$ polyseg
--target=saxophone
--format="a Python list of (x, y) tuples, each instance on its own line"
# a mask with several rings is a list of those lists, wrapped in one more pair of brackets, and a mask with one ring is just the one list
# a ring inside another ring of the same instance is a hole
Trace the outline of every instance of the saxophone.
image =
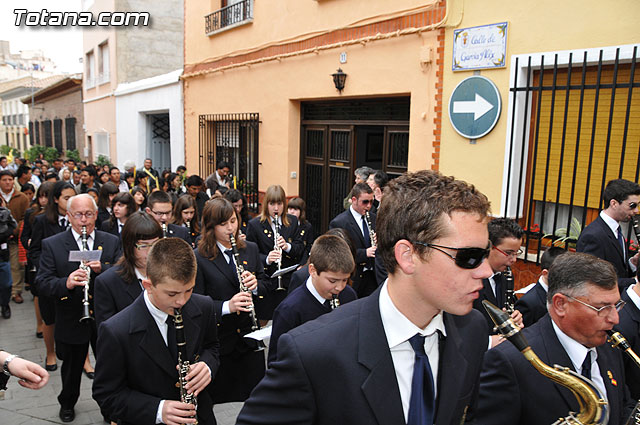
[[(79, 268), (87, 273), (87, 279), (83, 288), (82, 311), (82, 315), (79, 321), (81, 323), (95, 319), (91, 316), (90, 303), (90, 295), (89, 291), (91, 268), (83, 261), (81, 261)], [(87, 238), (88, 238), (86, 226), (82, 226), (81, 233), (82, 251), (89, 251)]]
[(334, 294), (332, 294), (332, 298), (329, 303), (331, 310), (335, 310), (336, 308), (340, 306), (340, 302), (338, 298), (338, 295)]
[(176, 337), (177, 350), (178, 354), (178, 374), (179, 380), (178, 380), (180, 392), (180, 401), (184, 403), (195, 405), (197, 411), (197, 398), (193, 393), (189, 394), (186, 389), (187, 380), (186, 377), (189, 371), (190, 363), (188, 360), (186, 349), (186, 343), (184, 331), (184, 325), (182, 315), (180, 309), (174, 309), (174, 318)]
[(364, 216), (371, 242), (371, 247), (375, 247), (377, 246), (377, 242), (375, 230), (373, 229), (369, 211), (366, 211)]
[(504, 312), (485, 299), (482, 304), (497, 327), (498, 331), (516, 347), (539, 373), (557, 383), (569, 389), (577, 399), (580, 407), (580, 412), (570, 412), (567, 417), (559, 419), (551, 425), (603, 425), (608, 423), (609, 417), (609, 407), (606, 399), (592, 381), (575, 372), (568, 368), (558, 365), (551, 367), (543, 362), (533, 351), (522, 334), (518, 325)]
[[(277, 241), (280, 235), (280, 226), (278, 220), (278, 213), (274, 213), (274, 249), (280, 253), (280, 258), (276, 261), (277, 267), (277, 271), (281, 271), (282, 255), (282, 249), (278, 246)], [(278, 287), (275, 289), (278, 291), (287, 291), (282, 285), (282, 276), (280, 275), (277, 277), (278, 281)]]
[[(611, 345), (618, 348), (626, 353), (633, 361), (636, 366), (640, 367), (640, 357), (635, 353), (626, 339), (622, 334), (614, 330), (610, 330), (606, 332), (610, 335), (608, 340)], [(640, 400), (634, 408), (631, 415), (625, 424), (626, 425), (640, 425)], [(634, 220), (634, 229), (635, 227), (635, 218)]]
[[(231, 233), (229, 236), (236, 268), (237, 275), (239, 283), (239, 290), (242, 292), (250, 292), (247, 287), (243, 284), (242, 279), (242, 275), (245, 270), (240, 262), (238, 249), (236, 243), (235, 237)], [(252, 332), (260, 328), (256, 318), (255, 309), (253, 305), (247, 308), (251, 308), (249, 312), (252, 323)]]
[(514, 285), (514, 279), (512, 271), (510, 267), (507, 267), (503, 274), (505, 280), (504, 303), (504, 307), (510, 316), (515, 310), (515, 304), (517, 300), (515, 296)]

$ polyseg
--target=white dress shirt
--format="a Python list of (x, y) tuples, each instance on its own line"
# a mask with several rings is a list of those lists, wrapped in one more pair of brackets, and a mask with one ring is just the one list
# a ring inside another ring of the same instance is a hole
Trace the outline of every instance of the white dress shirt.
[(379, 300), (379, 305), (382, 322), (392, 358), (399, 389), (406, 423), (408, 419), (412, 382), (415, 359), (415, 352), (408, 340), (417, 333), (426, 337), (424, 346), (433, 375), (434, 389), (434, 399), (437, 395), (438, 370), (439, 358), (439, 341), (438, 330), (446, 337), (446, 330), (444, 325), (442, 311), (433, 318), (425, 329), (420, 329), (398, 310), (391, 299), (388, 293), (387, 281), (385, 281), (381, 290)]
[(323, 298), (319, 293), (313, 284), (311, 276), (310, 275), (305, 284), (307, 289), (312, 295), (320, 304), (324, 305), (326, 299)]
[(637, 283), (636, 283), (627, 288), (627, 294), (629, 297), (632, 303), (639, 309), (640, 309), (640, 296), (635, 292), (634, 287), (639, 284)]
[[(75, 229), (71, 228), (72, 233), (76, 242), (78, 246), (81, 251), (83, 250), (82, 241), (82, 235), (75, 231)], [(91, 233), (87, 234), (87, 243), (89, 250), (93, 250), (93, 248), (95, 237), (95, 228)], [(68, 217), (67, 219), (66, 217), (67, 221), (68, 223)]]

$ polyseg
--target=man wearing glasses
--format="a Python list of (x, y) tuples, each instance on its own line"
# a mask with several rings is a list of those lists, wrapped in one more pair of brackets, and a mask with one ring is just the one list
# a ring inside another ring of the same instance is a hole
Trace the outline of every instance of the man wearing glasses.
[[(507, 268), (513, 266), (517, 260), (517, 256), (523, 253), (521, 249), (523, 230), (514, 220), (507, 218), (497, 218), (492, 220), (488, 224), (489, 238), (491, 242), (491, 250), (488, 258), (488, 262), (491, 267), (493, 275), (486, 279), (483, 279), (483, 288), (480, 292), (478, 299), (474, 301), (474, 308), (478, 310), (484, 315), (489, 327), (490, 333), (496, 334), (493, 330), (494, 325), (491, 319), (482, 305), (482, 300), (487, 300), (502, 310), (505, 306), (505, 301), (506, 281), (503, 274)], [(516, 310), (511, 316), (518, 324), (522, 325), (522, 316), (520, 312)], [(500, 339), (496, 336), (492, 336), (492, 340), (491, 345), (494, 346)]]
[(475, 406), (479, 373), (488, 338), (486, 322), (471, 306), (482, 286), (482, 279), (492, 275), (485, 258), (489, 255), (487, 225), (488, 199), (471, 185), (433, 171), (420, 171), (403, 175), (389, 182), (379, 210), (377, 228), (378, 250), (389, 273), (388, 279), (371, 295), (340, 307), (332, 312), (283, 334), (278, 341), (278, 356), (244, 405), (236, 424), (260, 424), (375, 425), (457, 424), (464, 422)]
[(629, 222), (638, 212), (638, 203), (640, 199), (640, 187), (637, 183), (622, 179), (616, 179), (608, 182), (603, 193), (605, 209), (601, 211), (599, 216), (583, 230), (577, 242), (577, 251), (588, 253), (611, 263), (617, 272), (619, 286), (621, 290), (634, 283), (635, 272), (638, 262), (638, 254), (631, 257), (619, 222)]
[[(118, 237), (95, 229), (95, 222), (97, 218), (97, 207), (92, 197), (86, 193), (69, 198), (67, 209), (67, 218), (71, 224), (71, 228), (48, 238), (42, 240), (42, 249), (36, 283), (41, 294), (56, 299), (56, 324), (54, 336), (57, 357), (62, 361), (61, 373), (62, 389), (58, 397), (61, 407), (59, 416), (63, 422), (72, 422), (75, 416), (74, 408), (79, 396), (83, 367), (90, 343), (95, 354), (96, 332), (94, 320), (79, 322), (82, 316), (85, 281), (89, 281), (90, 297), (90, 313), (93, 314), (93, 282), (96, 276), (112, 266), (121, 255), (120, 241)], [(85, 264), (91, 269), (90, 276), (79, 268), (80, 262), (69, 262), (69, 252), (83, 250), (82, 233), (82, 226), (86, 226), (88, 250), (101, 250), (101, 257), (99, 261), (90, 261)]]
[[(356, 291), (359, 298), (370, 295), (377, 287), (374, 266), (376, 250), (375, 238), (372, 240), (364, 215), (372, 209), (374, 196), (373, 190), (365, 181), (354, 185), (351, 191), (351, 204), (349, 208), (335, 217), (329, 224), (329, 229), (341, 228), (347, 231), (356, 249), (356, 270), (353, 279), (353, 287)], [(376, 220), (376, 214), (370, 213), (371, 227), (375, 232)]]
[[(634, 404), (626, 386), (622, 357), (623, 353), (607, 344), (607, 333), (619, 320), (618, 311), (626, 304), (620, 299), (614, 267), (609, 263), (587, 254), (568, 252), (557, 257), (551, 266), (548, 277), (549, 285), (547, 300), (549, 313), (533, 325), (522, 331), (532, 349), (546, 365), (561, 365), (591, 380), (602, 396), (608, 401), (609, 415), (609, 424), (623, 424)], [(568, 416), (569, 412), (579, 412), (580, 408), (577, 400), (569, 389), (554, 382), (540, 374), (511, 343), (504, 343), (486, 352), (480, 380), (480, 392), (477, 411), (474, 418), (478, 424), (505, 425), (530, 425), (551, 424), (559, 418)]]
[(155, 191), (150, 194), (147, 201), (147, 206), (145, 211), (153, 217), (163, 229), (163, 233), (166, 230), (164, 237), (176, 237), (184, 240), (192, 246), (193, 246), (190, 233), (187, 228), (170, 223), (172, 219), (172, 203), (171, 198), (166, 192), (160, 191)]

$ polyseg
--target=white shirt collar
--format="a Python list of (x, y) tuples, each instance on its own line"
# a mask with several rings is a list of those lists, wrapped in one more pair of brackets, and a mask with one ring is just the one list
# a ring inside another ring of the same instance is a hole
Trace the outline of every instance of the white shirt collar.
[(586, 357), (588, 350), (593, 352), (591, 360), (593, 364), (597, 359), (597, 351), (593, 348), (588, 348), (573, 339), (564, 333), (556, 324), (552, 319), (552, 325), (559, 341), (568, 355), (574, 366), (574, 370), (581, 374), (582, 365)]
[(638, 283), (631, 285), (627, 290), (627, 294), (632, 302), (633, 302), (638, 309), (640, 309), (640, 296), (634, 291), (634, 287), (639, 284)]
[(134, 268), (137, 279), (142, 280), (148, 278), (140, 272), (137, 267), (135, 268)]
[(229, 256), (224, 252), (229, 249), (231, 249), (225, 247), (218, 241), (216, 241), (216, 243), (220, 252), (221, 253), (223, 254), (225, 259), (226, 259), (227, 263), (229, 262)]
[(324, 304), (325, 300), (318, 292), (312, 282), (312, 279), (310, 275), (306, 282), (306, 287), (312, 295), (320, 304)]
[(603, 211), (600, 212), (600, 217), (602, 218), (612, 231), (615, 237), (617, 238), (618, 236), (618, 230), (619, 226), (620, 226), (618, 222)]
[[(75, 240), (77, 241), (81, 238), (81, 234), (76, 232), (75, 229), (74, 230), (72, 226), (71, 229), (71, 230)], [(86, 236), (88, 241), (94, 239), (95, 239), (95, 227), (94, 230)], [(67, 220), (68, 222), (68, 218), (66, 218)]]
[(548, 284), (544, 282), (542, 277), (540, 277), (538, 283), (542, 286), (546, 293), (547, 292), (548, 294)]
[(381, 289), (379, 300), (379, 305), (382, 321), (389, 347), (392, 348), (406, 341), (418, 333), (425, 337), (433, 334), (438, 330), (446, 337), (446, 331), (443, 320), (443, 313), (441, 312), (433, 318), (425, 328), (421, 329), (414, 324), (396, 308), (388, 293), (388, 279)]
[(349, 209), (353, 217), (358, 225), (361, 226), (362, 219), (363, 215), (357, 212), (353, 207), (354, 206), (350, 206)]
[[(154, 320), (162, 330), (166, 325), (166, 321), (168, 314), (160, 310), (154, 306), (150, 299), (147, 291), (146, 290), (143, 292), (144, 296), (144, 300), (147, 308)], [(163, 332), (165, 336), (166, 338), (166, 332)]]

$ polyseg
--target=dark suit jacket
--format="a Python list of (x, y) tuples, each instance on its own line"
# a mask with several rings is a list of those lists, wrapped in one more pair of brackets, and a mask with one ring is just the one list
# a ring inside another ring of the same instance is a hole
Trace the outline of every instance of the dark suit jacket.
[(298, 287), (304, 284), (310, 275), (309, 270), (309, 265), (305, 265), (292, 273), (288, 289), (288, 294), (290, 294)]
[(614, 235), (610, 228), (599, 215), (594, 221), (584, 228), (579, 237), (577, 243), (576, 251), (590, 254), (609, 262), (615, 267), (618, 278), (618, 283), (621, 289), (625, 288), (634, 283), (633, 274), (628, 263), (624, 258), (630, 259), (629, 252), (626, 247), (626, 257), (623, 257), (623, 251), (618, 240)]
[[(521, 353), (508, 341), (486, 352), (481, 376), (479, 399), (475, 419), (478, 424), (489, 425), (533, 425), (550, 424), (561, 417), (566, 417), (569, 411), (575, 412), (579, 411), (578, 402), (569, 389), (554, 382), (537, 372)], [(596, 348), (597, 360), (606, 389), (610, 408), (610, 425), (623, 424), (626, 419), (625, 410), (633, 405), (626, 387), (621, 352), (614, 350), (608, 343)], [(543, 362), (551, 366), (557, 364), (574, 369), (573, 364), (554, 332), (550, 316), (546, 315), (535, 324), (522, 330), (530, 346)]]
[[(483, 288), (479, 292), (479, 296), (473, 303), (473, 308), (479, 311), (485, 318), (488, 328), (490, 334), (494, 334), (496, 333), (493, 329), (495, 325), (486, 311), (482, 304), (482, 300), (487, 300), (499, 308), (503, 308), (503, 303), (498, 301), (495, 296), (492, 289), (490, 284), (489, 279), (483, 279)], [(496, 282), (500, 281), (503, 289), (505, 284), (502, 274), (498, 274), (493, 277)]]
[(120, 232), (119, 231), (117, 221), (115, 224), (110, 220), (112, 219), (103, 220), (99, 230), (115, 235), (114, 236), (121, 238)]
[(527, 327), (531, 326), (541, 318), (547, 314), (547, 293), (540, 283), (538, 281), (533, 288), (532, 288), (517, 301), (515, 305), (516, 309), (522, 313), (524, 326)]
[(101, 323), (130, 305), (142, 292), (142, 288), (137, 279), (131, 282), (126, 282), (120, 275), (121, 266), (116, 265), (96, 277), (95, 282), (95, 301), (94, 299), (96, 326), (98, 330)]
[[(633, 303), (625, 290), (621, 293), (621, 298), (627, 302), (624, 308), (619, 314), (619, 324), (614, 328), (618, 331), (627, 339), (632, 349), (636, 354), (640, 355), (640, 311), (637, 306)], [(640, 399), (640, 369), (626, 353), (624, 356), (624, 362), (627, 384), (629, 388), (632, 398), (636, 400)]]
[(191, 246), (193, 246), (190, 233), (188, 229), (184, 227), (173, 224), (168, 224), (167, 229), (168, 229), (167, 233), (168, 233), (167, 237), (176, 237), (184, 240)]
[[(303, 424), (326, 425), (344, 424), (357, 425), (406, 425), (398, 385), (379, 310), (380, 288), (370, 296), (342, 306), (330, 314), (324, 315), (281, 336), (278, 343), (278, 359), (272, 363), (265, 376), (246, 402), (238, 417), (237, 424)], [(443, 315), (447, 336), (441, 349), (439, 370), (436, 425), (459, 425), (469, 405), (474, 405), (482, 356), (488, 341), (485, 323), (476, 311), (464, 316)]]
[(311, 248), (313, 244), (314, 240), (313, 228), (310, 222), (306, 221), (305, 225), (299, 224), (300, 239), (302, 240), (304, 248), (299, 262), (300, 265), (304, 265), (307, 263)]
[[(176, 363), (162, 337), (156, 323), (146, 307), (143, 296), (139, 296), (129, 307), (102, 323), (98, 340), (96, 360), (96, 371), (93, 387), (93, 397), (98, 403), (103, 413), (108, 417), (120, 419), (123, 424), (155, 424), (157, 409), (161, 400), (180, 400)], [(194, 294), (182, 309), (187, 355), (189, 362), (203, 361), (209, 366), (214, 380), (218, 367), (218, 344), (216, 332), (216, 320), (212, 302), (208, 297)], [(215, 424), (210, 396), (207, 391), (202, 391), (198, 397), (198, 419), (200, 424)]]
[[(42, 244), (42, 254), (40, 258), (40, 266), (36, 279), (39, 291), (44, 295), (56, 298), (56, 316), (55, 339), (70, 344), (81, 344), (89, 341), (95, 327), (94, 323), (78, 323), (82, 313), (83, 290), (79, 287), (75, 287), (72, 291), (66, 288), (66, 281), (69, 275), (79, 267), (79, 262), (68, 262), (69, 251), (78, 250), (78, 246), (70, 229), (44, 240)], [(95, 230), (94, 250), (102, 250), (101, 263), (103, 272), (113, 265), (118, 259), (121, 253), (119, 239), (111, 234)], [(90, 294), (93, 298), (94, 282), (96, 275), (93, 271), (91, 275)]]
[(53, 223), (48, 220), (45, 214), (41, 214), (35, 218), (31, 231), (31, 243), (29, 246), (28, 254), (36, 267), (38, 267), (42, 248), (42, 241), (47, 238), (62, 232), (67, 229), (62, 228), (57, 221)]
[[(261, 223), (259, 215), (250, 220), (247, 226), (247, 240), (257, 244), (262, 264), (268, 269), (266, 271), (269, 276), (276, 270), (275, 263), (266, 267), (266, 259), (269, 252), (273, 250), (274, 246), (273, 232), (271, 227), (267, 220)], [(300, 257), (304, 250), (304, 245), (298, 227), (298, 222), (295, 216), (287, 214), (289, 222), (289, 226), (280, 226), (280, 234), (287, 242), (291, 244), (291, 249), (288, 253), (283, 250), (282, 263), (283, 268), (299, 263)]]
[[(356, 271), (353, 280), (354, 284), (354, 288), (358, 289), (359, 283), (362, 278), (364, 268), (367, 267), (372, 270), (375, 270), (375, 259), (366, 256), (366, 249), (372, 245), (367, 246), (361, 228), (361, 223), (357, 223), (352, 214), (350, 208), (338, 215), (329, 223), (329, 229), (338, 228), (342, 228), (348, 232), (356, 249), (356, 254), (355, 258), (356, 266)], [(370, 213), (372, 226), (375, 230), (376, 219), (376, 215)]]

